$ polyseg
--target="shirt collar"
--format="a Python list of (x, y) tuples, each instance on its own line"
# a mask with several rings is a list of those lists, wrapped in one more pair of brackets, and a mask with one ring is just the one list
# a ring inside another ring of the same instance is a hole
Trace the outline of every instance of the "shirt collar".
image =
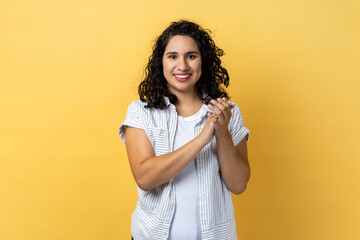
[(164, 96), (164, 100), (166, 104), (167, 107), (171, 104), (169, 98), (166, 96)]

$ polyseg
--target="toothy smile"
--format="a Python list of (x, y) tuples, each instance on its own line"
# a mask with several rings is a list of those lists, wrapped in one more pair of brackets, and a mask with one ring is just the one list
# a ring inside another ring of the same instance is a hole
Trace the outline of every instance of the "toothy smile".
[(174, 74), (177, 78), (182, 78), (183, 79), (188, 78), (191, 74), (184, 75), (180, 75)]

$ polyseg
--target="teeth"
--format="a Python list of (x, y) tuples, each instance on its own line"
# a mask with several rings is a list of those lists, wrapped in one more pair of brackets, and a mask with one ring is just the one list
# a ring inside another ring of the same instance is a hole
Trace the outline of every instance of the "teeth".
[(181, 78), (186, 78), (190, 76), (190, 74), (188, 75), (175, 75), (176, 77)]

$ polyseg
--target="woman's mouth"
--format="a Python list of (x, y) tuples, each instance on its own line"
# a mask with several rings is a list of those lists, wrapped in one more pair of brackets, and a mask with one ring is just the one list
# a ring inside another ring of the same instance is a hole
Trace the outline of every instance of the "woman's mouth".
[(190, 78), (191, 74), (174, 74), (176, 80), (183, 82), (188, 80)]

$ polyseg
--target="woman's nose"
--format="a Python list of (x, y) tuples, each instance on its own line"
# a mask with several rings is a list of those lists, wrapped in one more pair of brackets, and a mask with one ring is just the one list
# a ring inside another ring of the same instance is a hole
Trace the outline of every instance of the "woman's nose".
[(178, 65), (178, 69), (183, 71), (186, 70), (187, 70), (188, 66), (188, 64), (186, 60), (186, 58), (182, 57), (180, 57), (179, 60)]

